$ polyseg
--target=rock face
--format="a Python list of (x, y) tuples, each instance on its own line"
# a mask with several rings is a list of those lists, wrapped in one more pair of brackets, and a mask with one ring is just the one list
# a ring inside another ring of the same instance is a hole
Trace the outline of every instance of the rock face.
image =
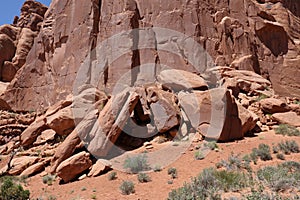
[(45, 12), (47, 11), (47, 7), (40, 3), (32, 0), (26, 0), (21, 9), (21, 14), (19, 18), (15, 21), (13, 25), (4, 25), (0, 27), (0, 51), (1, 55), (0, 62), (0, 81), (10, 82), (14, 77), (17, 71), (25, 64), (27, 56), (33, 45), (34, 39), (38, 34), (41, 27), (41, 23), (43, 22)]
[[(94, 60), (98, 60), (103, 70), (98, 78), (90, 74), (89, 81), (100, 88), (106, 87), (110, 93), (117, 81), (129, 70), (137, 66), (146, 66), (131, 77), (133, 81), (138, 78), (154, 77), (162, 66), (194, 72), (200, 72), (205, 71), (207, 63), (211, 61), (205, 58), (194, 66), (190, 59), (192, 54), (196, 57), (201, 57), (202, 54), (196, 51), (188, 52), (180, 47), (181, 41), (172, 39), (171, 31), (167, 32), (170, 34), (160, 38), (157, 27), (165, 28), (177, 31), (193, 38), (201, 44), (217, 64), (239, 69), (252, 71), (262, 75), (271, 81), (276, 92), (283, 95), (300, 96), (299, 83), (299, 64), (300, 60), (299, 51), (299, 39), (300, 35), (299, 10), (298, 4), (290, 0), (264, 2), (252, 0), (245, 0), (238, 3), (232, 0), (213, 0), (208, 3), (203, 3), (203, 0), (196, 0), (187, 2), (165, 3), (162, 7), (162, 2), (158, 0), (149, 2), (144, 0), (118, 1), (109, 0), (109, 1), (90, 0), (79, 2), (72, 0), (53, 1), (41, 26), (41, 30), (26, 60), (25, 67), (20, 70), (16, 78), (10, 85), (2, 97), (14, 110), (35, 109), (45, 109), (59, 100), (64, 99), (72, 91), (75, 78), (82, 63), (98, 64)], [(45, 8), (29, 9), (27, 8), (37, 5), (29, 1), (24, 6), (22, 14), (16, 25), (24, 28), (19, 32), (26, 38), (31, 38), (30, 33), (39, 29), (39, 24)], [(130, 31), (122, 35), (122, 41), (127, 45), (113, 44), (124, 55), (117, 59), (111, 58), (106, 60), (105, 52), (100, 53), (94, 52), (90, 54), (91, 50), (113, 35), (135, 28), (140, 28), (140, 31)], [(16, 69), (9, 63), (5, 67), (9, 73), (5, 75), (10, 80)], [(24, 61), (22, 56), (15, 59), (14, 66), (20, 67)], [(23, 48), (22, 42), (16, 46), (16, 52)], [(33, 22), (25, 23), (29, 13)], [(147, 49), (135, 49), (145, 47), (146, 44)], [(199, 71), (195, 66), (201, 66)], [(11, 27), (10, 32), (15, 32)], [(13, 44), (10, 49), (14, 50)], [(171, 52), (181, 52), (176, 54)]]

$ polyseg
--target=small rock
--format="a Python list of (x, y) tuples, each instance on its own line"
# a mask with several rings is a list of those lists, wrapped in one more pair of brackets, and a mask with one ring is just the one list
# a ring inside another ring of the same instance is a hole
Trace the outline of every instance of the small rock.
[(86, 176), (88, 175), (84, 174), (78, 178), (78, 180), (82, 180), (88, 177)]
[(99, 159), (92, 167), (90, 172), (89, 172), (87, 176), (89, 177), (93, 177), (101, 175), (102, 173), (110, 169), (112, 165), (109, 160)]

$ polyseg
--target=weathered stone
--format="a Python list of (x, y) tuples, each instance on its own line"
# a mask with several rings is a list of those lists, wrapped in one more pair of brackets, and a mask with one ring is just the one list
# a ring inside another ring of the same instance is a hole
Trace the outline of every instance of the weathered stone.
[(241, 104), (237, 103), (238, 106), (239, 118), (241, 120), (242, 130), (242, 134), (245, 135), (255, 127), (258, 120), (259, 119), (257, 115), (251, 111), (242, 106)]
[[(19, 175), (26, 169), (30, 166), (36, 163), (39, 159), (38, 157), (24, 156), (23, 157), (19, 157), (12, 159), (11, 163), (10, 164), (11, 169), (9, 169), (8, 174), (15, 176), (15, 175)], [(4, 168), (0, 170), (0, 172), (6, 171), (7, 170), (7, 166), (4, 167)]]
[(279, 99), (273, 98), (267, 98), (259, 101), (260, 104), (263, 111), (267, 113), (273, 114), (274, 113), (286, 112), (292, 109), (287, 105), (288, 104), (284, 101)]
[(272, 115), (272, 119), (276, 121), (281, 124), (286, 124), (297, 127), (300, 127), (300, 116), (298, 115), (294, 112), (287, 112), (283, 113), (276, 113)]
[(95, 177), (100, 175), (111, 168), (112, 164), (107, 160), (99, 159), (97, 161), (92, 167), (89, 173), (88, 174), (89, 177)]
[(34, 143), (34, 145), (39, 145), (45, 143), (49, 141), (53, 141), (55, 138), (56, 132), (54, 130), (48, 129), (50, 130), (46, 130), (44, 131), (39, 135)]
[(83, 172), (92, 166), (92, 162), (90, 159), (90, 154), (85, 152), (81, 152), (69, 158), (61, 163), (56, 170), (57, 174), (60, 178), (62, 178), (65, 183), (69, 182), (73, 180)]
[(67, 138), (62, 142), (64, 143), (60, 144), (56, 150), (54, 155), (51, 161), (51, 170), (50, 168), (51, 173), (55, 172), (55, 171), (60, 164), (60, 163), (69, 158), (73, 154), (76, 149), (76, 147), (81, 141), (76, 130), (74, 130), (71, 134), (67, 136)]
[(29, 177), (34, 175), (43, 171), (45, 167), (43, 162), (39, 162), (41, 163), (37, 163), (29, 167), (23, 171), (20, 175), (21, 176)]
[(186, 93), (180, 92), (178, 97), (179, 97), (180, 106), (183, 108), (189, 119), (193, 127), (199, 131), (203, 135), (208, 138), (216, 139), (222, 141), (226, 141), (236, 139), (241, 139), (244, 135), (242, 131), (241, 121), (238, 115), (238, 109), (234, 99), (228, 90), (219, 88), (220, 89), (214, 89), (202, 92), (198, 91), (191, 93)]
[(150, 108), (153, 115), (154, 121), (154, 123), (158, 132), (164, 133), (164, 132), (168, 131), (174, 127), (180, 125), (180, 112), (179, 108), (176, 104), (175, 101), (175, 96), (171, 93), (166, 92), (161, 90), (161, 91), (157, 90), (156, 93), (157, 97), (157, 101), (150, 104)]
[(73, 115), (71, 106), (68, 106), (58, 111), (52, 115), (46, 117), (46, 125), (52, 129), (59, 135), (64, 136), (62, 135), (67, 135), (72, 132), (72, 131), (75, 127), (74, 117)]
[(35, 142), (37, 138), (41, 133), (43, 131), (49, 128), (46, 125), (44, 117), (43, 116), (38, 118), (26, 129), (25, 129), (21, 136), (21, 144), (26, 147), (30, 146), (31, 145)]
[[(96, 122), (93, 121), (94, 119), (92, 114), (91, 118), (93, 125), (90, 132), (83, 131), (79, 133), (80, 138), (84, 141), (86, 146), (88, 150), (92, 155), (97, 157), (106, 156), (109, 151), (118, 138), (122, 131), (122, 129), (129, 118), (135, 107), (139, 99), (139, 95), (135, 92), (123, 91), (110, 99), (103, 109), (99, 114), (99, 116)], [(86, 123), (84, 119), (81, 123)]]
[(167, 69), (160, 72), (158, 76), (158, 80), (163, 86), (164, 87), (174, 91), (189, 90), (193, 89), (200, 90), (207, 90), (208, 86), (204, 79), (198, 75), (186, 71), (180, 70), (171, 69)]

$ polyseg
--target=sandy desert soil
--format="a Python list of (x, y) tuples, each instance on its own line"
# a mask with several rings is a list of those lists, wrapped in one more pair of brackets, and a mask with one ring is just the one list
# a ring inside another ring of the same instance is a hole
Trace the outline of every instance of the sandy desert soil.
[[(190, 149), (184, 153), (181, 157), (169, 166), (165, 167), (161, 172), (152, 172), (148, 174), (151, 176), (152, 181), (147, 183), (139, 183), (137, 179), (137, 175), (129, 174), (123, 172), (117, 171), (117, 179), (112, 181), (108, 181), (108, 174), (93, 178), (87, 178), (83, 180), (74, 182), (67, 184), (59, 184), (58, 179), (50, 186), (43, 184), (41, 175), (37, 175), (28, 179), (27, 180), (27, 187), (30, 191), (33, 199), (39, 198), (48, 199), (55, 197), (60, 200), (61, 199), (67, 200), (76, 199), (85, 199), (85, 200), (94, 198), (104, 200), (117, 200), (121, 199), (136, 200), (155, 200), (166, 199), (171, 190), (182, 186), (185, 182), (189, 182), (190, 178), (198, 175), (204, 168), (213, 167), (217, 163), (223, 159), (227, 159), (231, 153), (244, 155), (250, 153), (253, 147), (257, 147), (261, 142), (271, 146), (282, 141), (289, 140), (295, 140), (300, 145), (300, 137), (292, 137), (277, 135), (272, 131), (259, 133), (254, 137), (247, 137), (242, 140), (218, 144), (220, 152), (212, 151), (202, 160), (195, 160), (194, 156), (194, 152), (192, 147), (197, 145), (202, 142), (193, 143)], [(131, 195), (122, 195), (120, 191), (119, 187), (123, 180), (130, 180), (134, 182), (135, 186), (135, 193)], [(275, 165), (282, 162), (273, 156), (273, 161), (258, 161), (257, 165), (252, 165), (254, 170), (262, 166)], [(178, 178), (174, 179), (173, 184), (168, 184), (168, 180), (171, 180), (169, 175), (167, 173), (167, 169), (170, 167), (175, 167), (178, 172)], [(300, 161), (300, 154), (292, 154), (287, 156), (286, 155), (286, 160)]]

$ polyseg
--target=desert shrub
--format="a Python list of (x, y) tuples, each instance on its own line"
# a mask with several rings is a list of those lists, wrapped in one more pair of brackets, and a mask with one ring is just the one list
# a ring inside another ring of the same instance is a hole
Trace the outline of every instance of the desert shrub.
[(251, 159), (249, 155), (245, 155), (242, 159), (240, 156), (241, 155), (236, 155), (232, 153), (231, 154), (226, 161), (222, 159), (220, 162), (219, 161), (216, 165), (217, 168), (221, 168), (222, 167), (226, 168), (226, 170), (233, 171), (247, 169), (245, 170), (250, 171), (252, 170), (250, 166)]
[(146, 154), (140, 154), (140, 155), (133, 157), (127, 157), (124, 163), (124, 168), (130, 170), (130, 172), (135, 173), (135, 174), (141, 171), (145, 171), (150, 169), (147, 159), (147, 158)]
[(300, 163), (295, 161), (287, 161), (279, 165), (280, 166), (284, 168), (287, 168), (289, 170), (294, 170), (299, 171), (300, 169)]
[(202, 151), (199, 150), (195, 152), (194, 157), (196, 160), (201, 160), (205, 158), (205, 156)]
[(55, 180), (56, 176), (54, 175), (45, 175), (47, 176), (43, 176), (42, 180), (44, 184), (51, 185), (52, 185), (54, 180)]
[(222, 171), (214, 171), (214, 175), (219, 182), (220, 184), (221, 189), (227, 192), (228, 191), (237, 191), (241, 189), (242, 188), (246, 187), (248, 183), (247, 182), (248, 178), (247, 177), (244, 173), (232, 171), (220, 170)]
[(258, 148), (254, 148), (252, 149), (252, 153), (250, 155), (255, 163), (257, 161), (257, 157), (258, 157), (262, 160), (264, 161), (271, 160), (272, 160), (271, 152), (270, 151), (270, 147), (266, 144), (259, 144)]
[(52, 195), (51, 194), (48, 198), (48, 200), (57, 200), (57, 197)]
[(275, 128), (275, 133), (278, 134), (290, 136), (300, 136), (300, 131), (295, 127), (285, 124), (280, 124), (279, 127)]
[(121, 185), (120, 184), (120, 189), (122, 193), (122, 194), (127, 195), (128, 195), (135, 192), (134, 185), (135, 184), (131, 181), (123, 181)]
[(300, 146), (296, 143), (297, 142), (293, 140), (291, 141), (280, 142), (278, 145), (279, 148), (283, 153), (289, 155), (287, 154), (294, 153), (298, 153), (300, 152), (299, 147)]
[(108, 174), (108, 180), (111, 180), (109, 181), (117, 179), (117, 172), (112, 172)]
[(256, 100), (257, 102), (264, 99), (268, 98), (268, 96), (264, 94), (260, 94), (257, 98)]
[(266, 192), (262, 191), (258, 191), (254, 190), (249, 194), (245, 195), (245, 200), (282, 200), (282, 198), (277, 194), (270, 194)]
[(288, 167), (288, 165), (280, 165), (275, 167), (271, 166), (265, 167), (261, 169), (258, 170), (257, 175), (258, 179), (264, 182), (272, 189), (277, 192), (279, 191), (283, 191), (299, 184), (300, 176), (300, 171), (298, 170), (290, 170), (294, 167)]
[(139, 173), (138, 176), (138, 180), (140, 183), (144, 183), (152, 181), (151, 180), (151, 179), (149, 175), (145, 173)]
[(278, 146), (277, 145), (273, 145), (272, 148), (274, 154), (275, 152), (275, 154), (279, 152), (280, 150)]
[(248, 177), (244, 173), (231, 171), (221, 170), (220, 171), (213, 168), (204, 169), (202, 173), (196, 178), (192, 178), (191, 183), (187, 183), (182, 187), (176, 190), (172, 190), (169, 194), (169, 200), (186, 199), (212, 199), (217, 200), (221, 199), (221, 195), (222, 191), (237, 191), (244, 188), (248, 185)]
[(210, 150), (214, 150), (218, 149), (218, 145), (217, 145), (216, 141), (209, 141), (211, 142), (204, 143), (204, 147), (206, 147), (210, 149)]
[(170, 175), (173, 179), (177, 178), (177, 169), (173, 167), (172, 167), (168, 169), (168, 175)]
[(29, 199), (30, 194), (29, 190), (24, 190), (22, 186), (19, 184), (15, 183), (11, 177), (6, 177), (1, 180), (0, 197), (1, 200), (25, 200)]
[(161, 166), (159, 165), (155, 165), (153, 168), (154, 173), (155, 172), (159, 172), (162, 171)]
[(285, 160), (285, 158), (284, 154), (280, 153), (276, 154), (276, 157), (281, 160)]

